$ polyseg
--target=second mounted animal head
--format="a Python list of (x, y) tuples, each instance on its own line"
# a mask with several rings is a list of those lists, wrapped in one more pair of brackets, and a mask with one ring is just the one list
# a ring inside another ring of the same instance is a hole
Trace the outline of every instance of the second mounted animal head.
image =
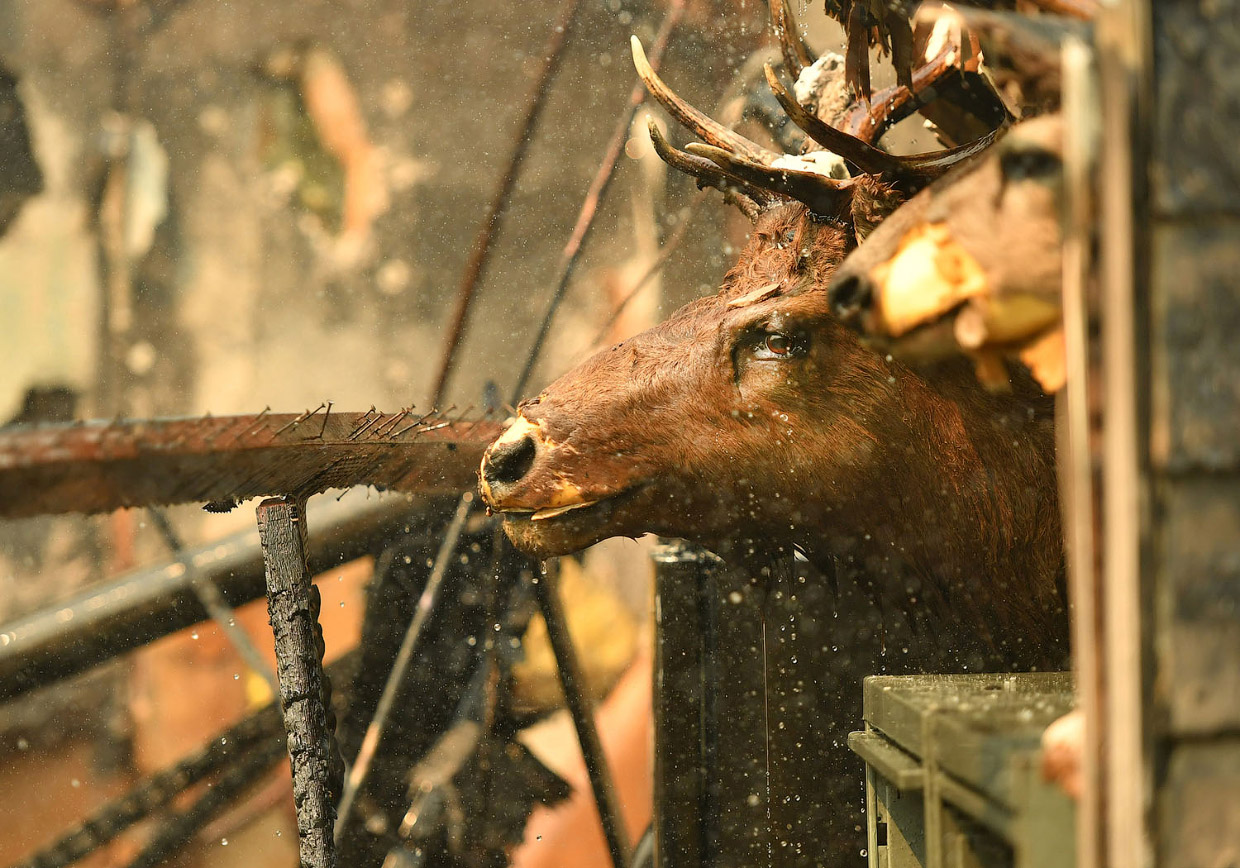
[(1026, 363), (1049, 393), (1059, 389), (1063, 376), (1060, 323), (1062, 268), (1060, 221), (1063, 194), (1062, 121), (1057, 113), (1018, 124), (983, 158), (949, 173), (898, 209), (835, 272), (829, 289), (834, 313), (865, 335), (873, 346), (915, 364), (931, 364), (951, 355), (968, 354), (975, 360), (981, 382), (1007, 383), (1007, 373), (999, 357), (1010, 353)]
[[(1064, 339), (1060, 320), (1063, 261), (1061, 218), (1070, 198), (1076, 214), (1088, 212), (1089, 187), (1086, 143), (1091, 135), (1089, 120), (1077, 111), (1071, 129), (1059, 112), (1062, 58), (1070, 58), (1079, 93), (1087, 89), (1088, 51), (1083, 48), (1084, 24), (1052, 16), (1035, 17), (967, 10), (964, 19), (979, 36), (988, 57), (1005, 58), (1000, 87), (1023, 117), (984, 157), (953, 170), (907, 202), (869, 236), (835, 273), (830, 288), (833, 310), (877, 348), (918, 366), (947, 357), (965, 355), (973, 360), (982, 383), (1001, 388), (1007, 385), (1006, 357), (1024, 362), (1048, 393), (1060, 389), (1065, 379)], [(1065, 177), (1066, 138), (1075, 140), (1072, 185)]]

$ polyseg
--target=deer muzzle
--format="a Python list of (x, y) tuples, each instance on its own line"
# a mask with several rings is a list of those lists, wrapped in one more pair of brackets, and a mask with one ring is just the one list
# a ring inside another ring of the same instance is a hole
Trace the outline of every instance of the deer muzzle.
[(534, 520), (550, 518), (593, 503), (572, 480), (556, 475), (532, 484), (529, 478), (537, 462), (545, 459), (560, 446), (550, 440), (539, 426), (520, 416), (485, 452), (480, 466), (480, 488), (483, 499), (491, 508), (504, 513), (529, 513)]

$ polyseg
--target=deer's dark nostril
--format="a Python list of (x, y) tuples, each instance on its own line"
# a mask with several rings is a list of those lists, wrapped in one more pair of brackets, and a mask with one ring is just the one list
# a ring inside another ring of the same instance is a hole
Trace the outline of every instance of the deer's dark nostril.
[(833, 281), (829, 287), (828, 298), (833, 313), (843, 321), (855, 324), (861, 315), (873, 302), (873, 285), (869, 279), (863, 275), (851, 274)]
[(528, 472), (536, 457), (536, 446), (532, 437), (526, 436), (511, 442), (498, 444), (489, 453), (484, 471), (488, 483), (510, 484), (519, 480)]

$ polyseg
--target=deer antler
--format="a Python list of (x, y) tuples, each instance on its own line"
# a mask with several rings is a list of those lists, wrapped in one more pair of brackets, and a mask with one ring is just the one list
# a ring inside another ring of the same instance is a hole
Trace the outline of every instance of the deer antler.
[[(778, 165), (766, 165), (709, 145), (693, 143), (685, 147), (689, 154), (706, 158), (721, 168), (728, 176), (739, 179), (749, 185), (771, 190), (802, 202), (813, 212), (822, 217), (839, 217), (849, 210), (855, 181), (834, 179), (818, 172)], [(794, 161), (798, 158), (785, 158), (782, 162)]]
[(765, 73), (769, 86), (790, 119), (817, 143), (835, 153), (867, 174), (888, 174), (894, 179), (904, 177), (927, 179), (939, 176), (956, 164), (977, 154), (991, 144), (1001, 131), (1002, 127), (973, 142), (954, 148), (915, 155), (899, 156), (890, 154), (856, 137), (838, 130), (826, 123), (803, 107), (786, 89), (771, 66), (766, 64)]
[[(937, 152), (907, 156), (890, 155), (863, 138), (833, 127), (800, 103), (783, 84), (769, 63), (763, 68), (773, 95), (791, 120), (818, 145), (846, 161), (863, 174), (882, 178), (861, 183), (861, 179), (840, 179), (820, 158), (822, 151), (793, 156), (774, 152), (711, 119), (676, 95), (651, 68), (636, 35), (631, 41), (635, 67), (651, 95), (674, 117), (705, 142), (690, 144), (682, 151), (672, 147), (652, 123), (649, 130), (657, 154), (672, 167), (697, 178), (699, 185), (720, 188), (750, 216), (786, 198), (800, 201), (818, 216), (835, 219), (856, 217), (859, 203), (865, 219), (857, 219), (858, 228), (874, 223), (893, 204), (888, 199), (913, 192), (954, 165), (979, 153), (992, 143), (1003, 127), (965, 145)], [(946, 46), (897, 89), (905, 94), (904, 100), (891, 99), (890, 105), (865, 103), (869, 134), (877, 133), (896, 110), (893, 106), (917, 103), (917, 94), (910, 88), (916, 82), (936, 81), (953, 68), (952, 62), (963, 56), (958, 47)], [(811, 56), (796, 34), (787, 0), (770, 0), (772, 21), (790, 69), (803, 71)], [(879, 5), (886, 0), (864, 0)], [(854, 4), (850, 13), (864, 8)], [(869, 205), (859, 202), (869, 196)]]
[[(825, 0), (826, 13), (845, 27), (847, 42), (846, 82), (866, 98), (870, 95), (869, 47), (878, 46), (883, 53), (891, 55), (899, 84), (912, 89), (912, 68), (914, 37), (911, 22), (921, 7), (943, 6), (939, 0)], [(1098, 0), (1024, 0), (1027, 4), (1047, 13), (1084, 20), (1093, 19), (1099, 5)], [(1011, 3), (997, 3), (990, 0), (966, 0), (958, 5), (996, 8), (1011, 7)]]
[(816, 142), (823, 147), (835, 153), (862, 171), (875, 174), (896, 171), (900, 168), (896, 158), (858, 138), (835, 129), (804, 108), (785, 88), (769, 63), (764, 68), (768, 84), (777, 100), (792, 121)]
[(757, 144), (713, 120), (677, 96), (662, 80), (649, 64), (639, 39), (635, 35), (630, 38), (634, 64), (639, 76), (652, 96), (676, 119), (708, 144), (743, 155), (753, 161), (761, 163), (773, 162), (779, 155)]
[(847, 211), (851, 197), (851, 183), (831, 178), (815, 168), (812, 162), (771, 151), (716, 122), (677, 96), (649, 66), (639, 40), (633, 36), (632, 44), (635, 67), (652, 96), (678, 120), (707, 143), (691, 144), (684, 152), (673, 148), (652, 124), (651, 136), (657, 154), (671, 166), (698, 179), (700, 184), (715, 187), (732, 196), (748, 215), (784, 199), (794, 199), (802, 202), (822, 217), (838, 217)]
[(699, 187), (709, 186), (719, 190), (751, 219), (763, 210), (776, 202), (777, 198), (768, 190), (750, 185), (738, 178), (723, 171), (709, 159), (676, 149), (665, 139), (653, 118), (649, 118), (647, 125), (656, 154), (671, 167), (698, 180)]

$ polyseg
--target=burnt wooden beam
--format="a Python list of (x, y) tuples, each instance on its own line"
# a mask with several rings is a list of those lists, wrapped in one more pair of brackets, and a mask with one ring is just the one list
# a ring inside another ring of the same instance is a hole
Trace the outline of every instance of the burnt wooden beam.
[(17, 427), (0, 430), (0, 519), (69, 512), (94, 513), (128, 507), (197, 502), (227, 506), (254, 496), (292, 495), (303, 498), (327, 489), (364, 485), (415, 493), (455, 493), (476, 486), (476, 471), (486, 445), (501, 433), (502, 424), (487, 420), (464, 422), (433, 413), (395, 412), (338, 413), (325, 404), (313, 412), (201, 418), (77, 423), (63, 426)]
[(343, 767), (334, 739), (334, 725), (327, 699), (328, 688), (322, 665), (324, 647), (319, 618), (319, 595), (307, 567), (305, 549), (306, 532), (304, 502), (287, 497), (266, 500), (257, 507), (257, 521), (264, 554), (269, 616), (274, 635), (281, 702), (287, 734), (299, 835), (300, 864), (309, 868), (333, 868), (337, 863), (333, 830), (337, 800), (341, 791)]

